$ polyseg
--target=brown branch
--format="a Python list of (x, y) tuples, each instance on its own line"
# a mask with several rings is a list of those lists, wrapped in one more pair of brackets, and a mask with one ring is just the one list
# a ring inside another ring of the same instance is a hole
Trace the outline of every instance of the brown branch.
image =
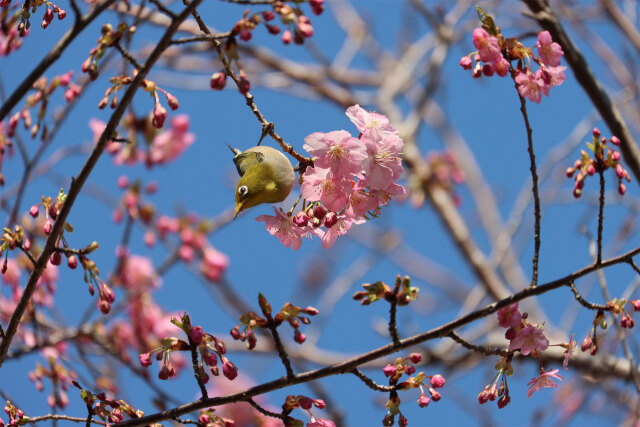
[(576, 300), (582, 305), (587, 308), (593, 310), (599, 310), (610, 311), (612, 308), (605, 305), (603, 305), (589, 302), (584, 299), (580, 294), (578, 290), (572, 281), (569, 286), (574, 295)]
[(202, 0), (196, 0), (185, 9), (173, 23), (169, 26), (141, 69), (132, 81), (123, 96), (120, 103), (112, 115), (95, 147), (76, 178), (72, 180), (65, 202), (60, 211), (49, 236), (25, 287), (24, 291), (12, 315), (6, 330), (6, 334), (0, 345), (0, 366), (2, 366), (12, 340), (17, 331), (20, 321), (35, 290), (37, 282), (45, 268), (50, 256), (53, 251), (55, 243), (74, 203), (83, 186), (105, 148), (110, 138), (138, 88), (152, 67), (169, 44), (172, 36), (177, 30), (180, 23), (187, 18), (189, 14)]
[[(301, 373), (289, 378), (282, 378), (261, 384), (239, 392), (188, 403), (171, 409), (121, 423), (119, 427), (128, 427), (151, 424), (207, 407), (245, 400), (248, 398), (293, 385), (304, 383), (328, 376), (353, 372), (358, 366), (396, 352), (440, 337), (447, 336), (453, 331), (461, 327), (491, 314), (502, 308), (535, 295), (540, 295), (561, 287), (568, 286), (578, 278), (610, 266), (625, 262), (640, 253), (640, 246), (624, 254), (604, 261), (599, 265), (593, 264), (576, 271), (566, 276), (535, 287), (529, 287), (504, 299), (493, 303), (450, 322), (425, 332), (401, 340), (399, 345), (389, 344), (333, 365)], [(630, 369), (638, 369), (631, 365)]]
[(376, 391), (387, 392), (394, 391), (396, 388), (392, 386), (386, 386), (380, 385), (376, 383), (370, 378), (366, 376), (366, 375), (356, 368), (351, 371), (351, 372), (370, 388)]

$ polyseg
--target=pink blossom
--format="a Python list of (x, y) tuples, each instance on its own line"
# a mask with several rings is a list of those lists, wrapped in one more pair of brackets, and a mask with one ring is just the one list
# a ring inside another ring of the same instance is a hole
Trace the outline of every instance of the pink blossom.
[(499, 310), (498, 312), (499, 326), (507, 328), (511, 327), (515, 328), (519, 327), (521, 323), (522, 316), (518, 309), (518, 304), (517, 302)]
[(326, 133), (315, 132), (306, 137), (303, 148), (314, 157), (314, 166), (322, 168), (329, 168), (335, 176), (340, 176), (349, 178), (351, 174), (356, 174), (361, 171), (362, 161), (367, 157), (365, 146), (358, 139), (351, 136), (348, 132), (343, 130)]
[(544, 64), (550, 67), (559, 66), (561, 58), (564, 54), (563, 50), (559, 44), (552, 41), (551, 34), (547, 31), (543, 31), (538, 34), (537, 46), (539, 55)]
[(307, 168), (303, 176), (303, 182), (301, 186), (301, 194), (308, 202), (321, 201), (324, 206), (330, 210), (335, 211), (339, 211), (347, 204), (348, 198), (352, 188), (352, 181), (349, 181), (339, 176), (336, 177), (331, 170), (318, 167)]
[(348, 208), (346, 212), (347, 216), (355, 220), (359, 219), (369, 211), (376, 209), (380, 204), (377, 198), (367, 191), (367, 185), (366, 180), (362, 179), (357, 182), (353, 188), (348, 203)]
[(568, 370), (568, 366), (569, 362), (570, 359), (577, 350), (577, 343), (573, 338), (573, 334), (568, 344), (562, 344), (562, 345), (565, 349), (563, 361), (563, 366), (564, 370)]
[(316, 419), (312, 418), (310, 422), (308, 423), (307, 423), (306, 427), (335, 427), (335, 423), (329, 420), (325, 419), (320, 419), (322, 418)]
[(322, 246), (326, 249), (331, 248), (338, 236), (345, 235), (353, 223), (351, 219), (344, 215), (339, 215), (337, 221), (331, 228), (327, 229), (322, 237)]
[(379, 132), (374, 127), (362, 134), (362, 140), (365, 144), (368, 156), (363, 163), (363, 171), (369, 185), (373, 189), (379, 189), (383, 190), (390, 186), (393, 180), (398, 179), (401, 175), (403, 171), (400, 157), (403, 146), (403, 140), (396, 135), (385, 135)]
[(265, 215), (257, 216), (256, 221), (265, 221), (265, 227), (270, 234), (277, 237), (285, 247), (291, 247), (295, 250), (299, 249), (301, 245), (301, 240), (304, 230), (295, 224), (289, 216), (281, 209), (277, 209), (274, 207), (275, 216)]
[(151, 260), (146, 257), (134, 254), (123, 258), (122, 266), (117, 278), (119, 282), (130, 290), (147, 291), (158, 288), (161, 284), (161, 279), (156, 273)]
[(543, 369), (541, 375), (532, 379), (527, 385), (531, 387), (529, 389), (527, 392), (527, 396), (530, 398), (537, 391), (543, 388), (552, 388), (557, 387), (557, 383), (553, 379), (562, 380), (564, 379), (558, 373), (558, 369), (550, 371), (546, 372), (545, 373)]
[(527, 326), (519, 331), (515, 338), (510, 343), (508, 350), (510, 351), (519, 350), (525, 356), (533, 352), (546, 350), (549, 344), (549, 342), (541, 330), (533, 326)]
[(375, 200), (378, 206), (383, 206), (388, 205), (391, 201), (393, 197), (399, 196), (403, 196), (405, 193), (405, 189), (402, 185), (392, 182), (389, 186), (384, 189), (374, 189), (371, 193)]
[(519, 71), (518, 72), (515, 79), (520, 96), (528, 98), (531, 102), (540, 103), (541, 99), (541, 93), (542, 89), (540, 85), (541, 81), (533, 76), (530, 71), (525, 72)]
[(357, 104), (346, 109), (346, 114), (362, 134), (369, 129), (373, 128), (377, 129), (380, 133), (385, 135), (388, 134), (398, 135), (398, 130), (389, 124), (388, 118), (384, 115), (373, 112), (369, 112), (362, 108)]
[(229, 266), (229, 260), (228, 256), (212, 247), (208, 247), (203, 250), (203, 256), (200, 265), (200, 270), (206, 278), (213, 282), (217, 282)]
[(499, 60), (502, 56), (497, 37), (490, 36), (488, 32), (481, 28), (476, 28), (473, 32), (472, 40), (474, 45), (478, 51), (481, 60), (488, 63)]
[(153, 163), (159, 164), (174, 160), (188, 147), (195, 141), (195, 134), (187, 132), (189, 127), (189, 119), (187, 115), (177, 115), (171, 121), (172, 129), (162, 132), (155, 137), (150, 147), (149, 154), (149, 160)]

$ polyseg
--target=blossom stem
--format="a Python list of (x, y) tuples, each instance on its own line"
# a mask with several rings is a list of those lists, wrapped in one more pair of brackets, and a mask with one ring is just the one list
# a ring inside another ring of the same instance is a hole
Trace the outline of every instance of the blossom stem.
[(399, 334), (397, 328), (396, 320), (397, 306), (397, 296), (400, 289), (401, 281), (398, 275), (395, 285), (390, 302), (390, 308), (389, 331), (391, 337), (394, 345), (399, 345), (400, 343)]

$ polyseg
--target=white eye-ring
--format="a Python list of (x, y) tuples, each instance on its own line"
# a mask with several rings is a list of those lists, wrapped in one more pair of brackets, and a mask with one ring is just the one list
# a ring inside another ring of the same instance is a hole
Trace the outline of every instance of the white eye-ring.
[(248, 192), (248, 187), (245, 185), (243, 185), (238, 188), (238, 194), (241, 196), (243, 196), (247, 194)]

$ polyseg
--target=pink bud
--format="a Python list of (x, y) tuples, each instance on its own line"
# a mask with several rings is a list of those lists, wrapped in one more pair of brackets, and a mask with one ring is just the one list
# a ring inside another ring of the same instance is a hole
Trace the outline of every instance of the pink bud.
[(70, 269), (74, 269), (77, 268), (78, 262), (78, 260), (76, 256), (75, 255), (71, 255), (68, 259), (68, 266)]
[(294, 334), (294, 341), (299, 344), (303, 344), (306, 339), (306, 335), (300, 332), (299, 329), (295, 329)]
[(636, 312), (640, 311), (640, 299), (636, 299), (638, 300), (633, 300), (629, 301), (630, 303), (633, 307)]
[(614, 136), (612, 136), (611, 141), (614, 145), (620, 145), (620, 141), (618, 137)]
[(416, 370), (414, 366), (412, 365), (407, 365), (409, 366), (405, 366), (404, 371), (405, 374), (408, 375), (412, 375)]
[(422, 357), (420, 353), (414, 353), (416, 352), (412, 353), (408, 357), (410, 361), (415, 364), (420, 363), (422, 359)]
[(240, 39), (246, 42), (250, 40), (252, 37), (252, 32), (246, 29), (244, 29), (240, 31)]
[(326, 228), (330, 228), (334, 226), (338, 221), (338, 215), (334, 212), (328, 212), (325, 217), (324, 224)]
[(217, 90), (221, 90), (225, 87), (226, 83), (226, 74), (223, 72), (216, 72), (211, 76), (210, 81), (210, 85), (211, 89)]
[(384, 373), (386, 377), (391, 377), (395, 375), (396, 373), (396, 367), (392, 365), (389, 364), (383, 368), (383, 373)]
[(437, 374), (430, 379), (430, 383), (432, 387), (437, 388), (443, 387), (445, 383), (445, 379), (441, 375)]
[(61, 264), (61, 260), (62, 258), (60, 253), (58, 252), (53, 252), (50, 257), (50, 261), (52, 265), (56, 265), (56, 266)]
[(309, 220), (309, 218), (305, 212), (301, 211), (296, 214), (292, 219), (292, 220), (298, 227), (302, 227), (306, 226)]
[(140, 354), (139, 357), (140, 362), (143, 367), (147, 367), (151, 365), (152, 364), (152, 360), (149, 353), (142, 353), (144, 354)]
[(201, 326), (195, 326), (190, 329), (189, 335), (192, 342), (197, 345), (201, 343), (204, 336), (204, 333)]
[(596, 138), (600, 138), (601, 134), (601, 133), (598, 128), (594, 128), (593, 131), (593, 136)]
[(618, 188), (619, 193), (620, 195), (624, 195), (626, 191), (626, 187), (624, 183), (620, 182)]
[(262, 17), (266, 20), (264, 21), (270, 21), (274, 19), (275, 17), (275, 13), (272, 11), (265, 11), (261, 12)]
[(66, 16), (66, 11), (62, 9), (61, 8), (58, 12), (58, 18), (59, 20), (63, 20)]
[(494, 72), (493, 68), (490, 64), (486, 63), (482, 66), (482, 72), (485, 76), (490, 77), (494, 74)]
[(270, 34), (275, 35), (279, 34), (281, 30), (279, 26), (275, 25), (267, 24), (265, 24), (267, 29)]
[(418, 403), (421, 408), (428, 406), (429, 403), (431, 399), (424, 394), (422, 394), (418, 400)]
[(504, 394), (498, 401), (497, 404), (499, 408), (500, 409), (501, 409), (508, 405), (510, 401), (510, 397), (508, 394)]
[(29, 213), (33, 218), (37, 218), (39, 214), (39, 206), (37, 205), (33, 205), (30, 209)]
[(293, 40), (293, 38), (292, 34), (290, 30), (285, 30), (282, 35), (281, 38), (283, 43), (286, 45), (290, 44)]
[(234, 364), (225, 357), (222, 358), (223, 362), (223, 375), (230, 380), (232, 380), (236, 378), (238, 374), (238, 371)]
[(167, 116), (167, 111), (161, 104), (157, 103), (154, 109), (154, 110), (152, 123), (154, 127), (158, 128), (158, 129), (163, 127), (164, 125), (165, 120)]
[(167, 96), (167, 101), (170, 108), (175, 111), (176, 110), (179, 108), (179, 103), (176, 97), (168, 93), (167, 92), (166, 98)]
[(249, 91), (251, 87), (251, 85), (249, 81), (243, 73), (241, 73), (240, 77), (240, 81), (238, 85), (238, 88), (240, 92), (244, 95), (246, 95)]
[(472, 67), (472, 59), (467, 56), (465, 56), (461, 58), (459, 64), (462, 68), (466, 70), (470, 70)]

